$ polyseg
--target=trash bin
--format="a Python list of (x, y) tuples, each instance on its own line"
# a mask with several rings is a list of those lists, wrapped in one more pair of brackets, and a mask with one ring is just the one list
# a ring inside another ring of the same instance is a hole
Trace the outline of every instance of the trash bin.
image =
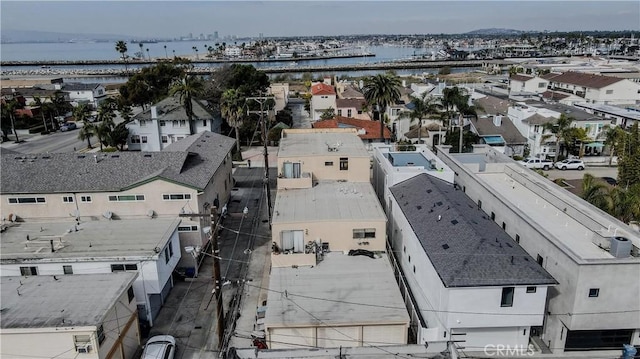
[(622, 358), (625, 359), (633, 359), (637, 353), (637, 350), (633, 345), (625, 344), (623, 346), (623, 354)]

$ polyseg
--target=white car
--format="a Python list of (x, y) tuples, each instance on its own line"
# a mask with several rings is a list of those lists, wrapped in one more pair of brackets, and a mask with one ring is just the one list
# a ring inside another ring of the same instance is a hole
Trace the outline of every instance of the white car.
[(558, 169), (562, 170), (573, 169), (582, 170), (586, 167), (585, 166), (583, 161), (578, 159), (566, 159), (555, 163), (555, 167)]
[(169, 335), (161, 335), (152, 337), (148, 340), (145, 346), (141, 359), (174, 359), (175, 354), (176, 350), (176, 342), (174, 337)]

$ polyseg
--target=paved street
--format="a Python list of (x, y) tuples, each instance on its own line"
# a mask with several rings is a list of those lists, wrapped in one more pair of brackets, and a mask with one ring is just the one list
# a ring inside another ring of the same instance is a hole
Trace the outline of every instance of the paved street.
[(564, 171), (556, 169), (545, 171), (549, 176), (550, 180), (561, 178), (569, 180), (578, 179), (582, 179), (585, 173), (589, 173), (596, 177), (606, 177), (617, 178), (617, 167), (595, 166), (587, 166), (584, 171), (572, 170), (566, 170)]
[(293, 122), (293, 128), (311, 128), (311, 118), (305, 110), (304, 107), (305, 101), (302, 99), (292, 98), (289, 102), (289, 106), (292, 110)]

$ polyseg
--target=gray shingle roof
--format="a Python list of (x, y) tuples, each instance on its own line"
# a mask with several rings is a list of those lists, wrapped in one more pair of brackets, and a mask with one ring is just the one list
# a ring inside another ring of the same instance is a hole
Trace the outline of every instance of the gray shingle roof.
[[(188, 117), (184, 108), (181, 103), (178, 95), (173, 96), (169, 96), (153, 105), (157, 108), (158, 114), (158, 119), (167, 121), (176, 120), (187, 120)], [(201, 102), (192, 98), (193, 119), (213, 119), (214, 116), (209, 112)], [(151, 108), (149, 108), (134, 117), (134, 120), (151, 120)]]
[(474, 203), (461, 190), (457, 190), (449, 184), (424, 173), (389, 188), (395, 198), (443, 283), (447, 287), (523, 285), (550, 285), (557, 284), (556, 280), (548, 273)]
[(2, 154), (1, 165), (2, 171), (1, 175), (0, 194), (34, 193), (53, 193), (119, 191), (135, 186), (156, 177), (183, 184), (199, 190), (203, 190), (236, 142), (231, 138), (210, 132), (203, 132), (189, 137), (168, 146), (163, 152), (128, 152), (106, 153), (87, 154), (63, 153), (28, 155)]
[(494, 135), (501, 135), (509, 145), (519, 144), (523, 144), (527, 143), (527, 139), (523, 136), (509, 119), (507, 116), (503, 116), (500, 127), (493, 124), (493, 118), (472, 118), (471, 120), (479, 135), (483, 136)]
[(63, 91), (91, 91), (95, 89), (101, 85), (98, 83), (65, 83), (63, 86)]

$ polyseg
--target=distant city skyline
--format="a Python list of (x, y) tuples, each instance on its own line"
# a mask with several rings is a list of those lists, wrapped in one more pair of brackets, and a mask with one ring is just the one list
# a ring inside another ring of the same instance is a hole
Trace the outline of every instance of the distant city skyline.
[(175, 38), (193, 33), (194, 37), (218, 32), (219, 36), (256, 37), (261, 33), (266, 37), (283, 36), (306, 36), (372, 34), (457, 34), (485, 28), (504, 28), (527, 31), (539, 31), (640, 30), (640, 1), (397, 1), (260, 1), (200, 1), (188, 2), (166, 1), (21, 1), (4, 0), (0, 3), (2, 30), (27, 30), (72, 33), (91, 33), (153, 38)]

